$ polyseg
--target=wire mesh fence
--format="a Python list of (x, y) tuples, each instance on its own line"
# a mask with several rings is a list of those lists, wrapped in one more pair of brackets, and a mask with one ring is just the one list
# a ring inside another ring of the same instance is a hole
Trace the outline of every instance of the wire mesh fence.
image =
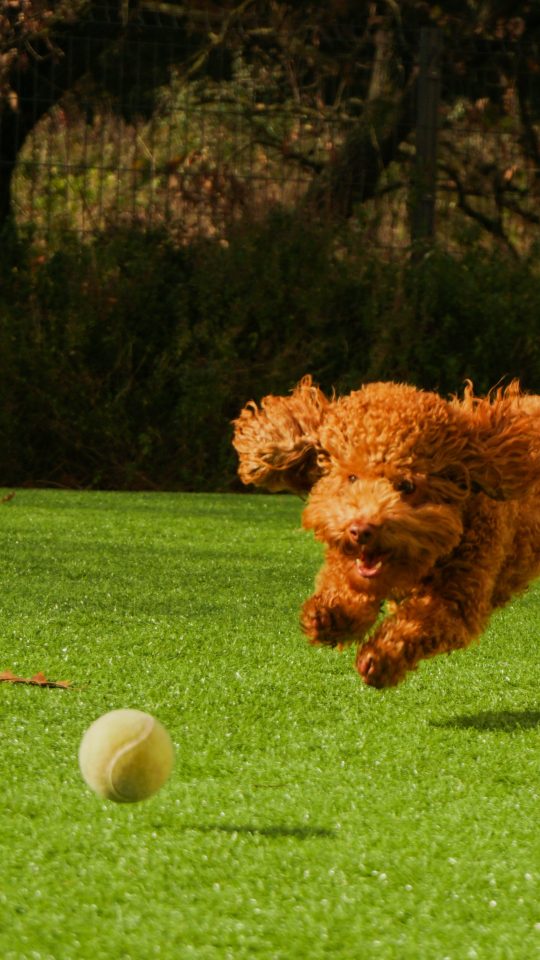
[[(16, 223), (31, 227), (36, 236), (50, 241), (68, 231), (84, 237), (115, 225), (134, 224), (168, 229), (183, 243), (197, 236), (222, 238), (241, 218), (262, 216), (274, 204), (297, 209), (322, 171), (331, 166), (358, 119), (348, 102), (319, 109), (292, 84), (290, 98), (273, 98), (272, 77), (263, 99), (251, 67), (238, 56), (231, 69), (203, 80), (186, 77), (173, 29), (166, 45), (141, 31), (137, 42), (127, 44), (103, 66), (99, 82), (84, 81), (73, 88), (31, 128), (18, 157), (12, 192)], [(527, 132), (515, 79), (509, 76), (505, 87), (491, 53), (476, 53), (479, 75), (475, 85), (453, 69), (451, 90), (443, 86), (434, 117), (435, 179), (432, 185), (437, 239), (450, 247), (477, 236), (483, 242), (500, 243), (515, 253), (527, 250), (536, 241), (540, 222), (537, 207), (540, 174), (534, 149), (523, 150)], [(348, 222), (362, 231), (363, 239), (388, 249), (406, 249), (410, 244), (410, 213), (418, 148), (418, 98), (411, 101), (406, 133), (389, 163), (381, 164), (374, 195), (353, 206)], [(66, 55), (81, 57), (81, 38)], [(529, 139), (536, 137), (536, 120), (529, 117)], [(455, 60), (457, 51), (446, 49), (441, 56)], [(93, 39), (85, 38), (89, 62)], [(38, 103), (40, 90), (32, 92)]]

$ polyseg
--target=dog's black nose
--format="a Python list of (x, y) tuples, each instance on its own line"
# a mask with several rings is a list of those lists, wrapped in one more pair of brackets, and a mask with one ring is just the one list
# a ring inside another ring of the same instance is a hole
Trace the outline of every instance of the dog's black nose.
[(348, 531), (349, 536), (352, 542), (359, 545), (365, 545), (372, 539), (377, 529), (374, 524), (362, 522), (355, 522), (349, 526)]

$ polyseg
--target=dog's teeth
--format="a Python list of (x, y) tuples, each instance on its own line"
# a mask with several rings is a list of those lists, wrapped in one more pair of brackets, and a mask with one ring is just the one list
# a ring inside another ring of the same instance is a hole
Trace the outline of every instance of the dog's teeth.
[(360, 558), (355, 558), (355, 565), (362, 576), (374, 576), (380, 571), (383, 565), (383, 560), (381, 559), (375, 563), (371, 563), (365, 559)]

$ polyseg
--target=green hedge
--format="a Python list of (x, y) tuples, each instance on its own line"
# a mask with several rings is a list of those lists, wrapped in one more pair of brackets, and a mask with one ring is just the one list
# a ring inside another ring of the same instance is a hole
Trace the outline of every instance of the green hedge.
[(217, 490), (237, 489), (230, 422), (246, 400), (272, 392), (287, 392), (304, 373), (311, 372), (324, 389), (346, 391), (369, 379), (400, 379), (446, 392), (459, 391), (464, 379), (472, 377), (478, 390), (485, 390), (504, 377), (519, 376), (527, 389), (540, 391), (540, 286), (534, 262), (516, 262), (475, 252), (452, 256), (435, 252), (419, 265), (385, 261), (358, 236), (344, 238), (280, 213), (261, 224), (244, 225), (225, 244), (205, 241), (180, 249), (165, 234), (116, 230), (85, 245), (67, 238), (62, 250), (44, 255), (30, 241), (5, 239), (0, 275), (0, 485), (60, 485), (80, 487)]

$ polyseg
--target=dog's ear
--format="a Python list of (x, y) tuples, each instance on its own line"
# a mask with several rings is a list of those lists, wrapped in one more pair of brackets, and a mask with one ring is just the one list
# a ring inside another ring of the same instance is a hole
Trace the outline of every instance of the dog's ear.
[(465, 451), (465, 464), (468, 470), (472, 489), (481, 491), (491, 498), (497, 500), (518, 499), (526, 495), (536, 486), (540, 485), (540, 398), (521, 394), (518, 382), (514, 381), (505, 389), (497, 389), (484, 398), (475, 397), (471, 383), (467, 385), (463, 401), (458, 405), (466, 417), (470, 431), (470, 440)]
[(245, 484), (253, 483), (273, 491), (286, 490), (302, 495), (308, 492), (325, 470), (325, 454), (320, 445), (319, 431), (330, 402), (319, 388), (313, 385), (311, 377), (305, 376), (289, 397), (267, 395), (258, 406), (253, 400), (244, 407), (237, 419), (233, 421), (234, 429), (233, 444), (239, 456), (239, 476)]

